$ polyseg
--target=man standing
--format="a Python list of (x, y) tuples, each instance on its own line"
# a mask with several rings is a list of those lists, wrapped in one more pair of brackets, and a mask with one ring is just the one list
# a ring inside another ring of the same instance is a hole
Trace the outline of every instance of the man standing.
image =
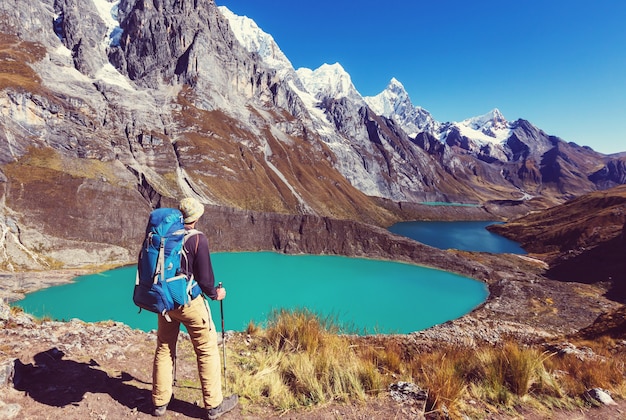
[[(222, 396), (220, 361), (216, 330), (209, 307), (203, 296), (199, 295), (187, 305), (168, 312), (171, 321), (158, 314), (157, 346), (154, 359), (152, 399), (155, 407), (153, 416), (163, 416), (172, 396), (173, 370), (177, 339), (181, 322), (186, 327), (195, 350), (204, 403), (208, 419), (215, 419), (233, 409), (238, 404), (238, 395), (233, 395), (226, 397)], [(204, 294), (214, 300), (223, 300), (227, 294), (223, 287), (216, 288), (207, 239), (203, 233), (194, 230), (197, 221), (204, 214), (204, 206), (195, 198), (185, 198), (179, 202), (179, 208), (183, 216), (183, 222), (186, 230), (194, 234), (188, 234), (184, 244), (183, 254), (187, 257), (181, 259), (181, 271), (191, 279), (192, 274)]]

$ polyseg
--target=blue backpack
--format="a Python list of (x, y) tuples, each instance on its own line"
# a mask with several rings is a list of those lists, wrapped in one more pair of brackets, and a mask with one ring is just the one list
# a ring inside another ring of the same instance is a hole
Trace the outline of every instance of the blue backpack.
[(136, 280), (133, 295), (133, 301), (139, 308), (160, 314), (169, 319), (167, 312), (188, 303), (194, 298), (201, 294), (201, 289), (193, 277), (189, 278), (181, 272), (181, 257), (186, 260), (183, 246), (187, 237), (200, 232), (193, 230), (187, 232), (184, 228), (182, 213), (178, 209), (170, 208), (159, 208), (151, 212), (146, 230), (145, 240), (139, 255)]

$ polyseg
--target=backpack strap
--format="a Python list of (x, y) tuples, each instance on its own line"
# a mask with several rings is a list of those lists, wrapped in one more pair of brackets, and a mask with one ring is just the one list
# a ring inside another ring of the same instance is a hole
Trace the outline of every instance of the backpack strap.
[[(199, 239), (198, 235), (202, 233), (198, 230), (194, 229), (189, 230), (185, 231), (185, 235), (183, 239), (183, 243), (181, 253), (181, 257), (183, 260), (181, 260), (181, 266), (184, 259), (185, 268), (185, 272), (189, 273), (190, 272), (188, 264), (189, 263), (187, 255), (187, 251), (185, 247), (187, 240), (193, 236), (196, 236), (195, 250), (193, 251), (197, 252), (199, 245)], [(193, 280), (193, 274), (192, 272), (188, 280)]]
[[(188, 229), (190, 230), (186, 230), (184, 236), (183, 243), (186, 242), (187, 239), (189, 239), (189, 237), (197, 235), (202, 233), (202, 232), (196, 229)], [(197, 251), (197, 247), (196, 245), (196, 249)], [(198, 241), (199, 243), (199, 238)]]
[(181, 255), (181, 267), (184, 259), (185, 268), (185, 272), (189, 273), (188, 278), (187, 290), (187, 294), (192, 298), (197, 297), (191, 292), (197, 285), (193, 274), (193, 270), (189, 270), (189, 261), (187, 253), (187, 249), (185, 247), (187, 240), (194, 236), (196, 237), (194, 252), (197, 253), (199, 246), (200, 237), (199, 236), (202, 232), (195, 229), (191, 229), (186, 231), (183, 239), (183, 243)]
[(160, 276), (162, 281), (165, 281), (165, 237), (161, 237), (157, 262), (157, 265), (154, 276), (154, 284), (158, 283), (158, 276)]
[[(157, 263), (157, 267), (154, 278), (155, 285), (158, 281), (158, 277), (160, 274), (162, 282), (165, 282), (165, 244), (166, 240), (165, 237), (161, 237), (160, 243), (159, 252)], [(171, 319), (168, 313), (164, 310), (161, 315), (169, 322), (171, 322)]]
[[(198, 235), (202, 233), (201, 231), (195, 229), (191, 229), (186, 231), (183, 240), (182, 255), (183, 253), (185, 260), (186, 265), (188, 262), (185, 246), (186, 242), (190, 237), (195, 236), (196, 236), (196, 240), (195, 247), (194, 251), (197, 252), (199, 245), (199, 240), (200, 240)], [(185, 266), (187, 270), (188, 272), (188, 265)]]

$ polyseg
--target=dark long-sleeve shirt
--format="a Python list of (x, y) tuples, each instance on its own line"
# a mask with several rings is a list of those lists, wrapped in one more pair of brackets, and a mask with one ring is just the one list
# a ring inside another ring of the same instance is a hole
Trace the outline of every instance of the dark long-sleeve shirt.
[(215, 280), (209, 250), (208, 239), (201, 231), (190, 236), (186, 239), (184, 247), (187, 258), (187, 263), (185, 263), (184, 258), (181, 261), (181, 271), (189, 277), (192, 273), (194, 278), (199, 285), (202, 291), (210, 298), (214, 300), (217, 296), (217, 292), (215, 286)]

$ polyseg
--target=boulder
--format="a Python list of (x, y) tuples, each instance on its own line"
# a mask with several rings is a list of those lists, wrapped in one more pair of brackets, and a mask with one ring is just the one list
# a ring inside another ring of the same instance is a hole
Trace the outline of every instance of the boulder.
[(600, 388), (595, 388), (585, 391), (584, 395), (583, 395), (585, 399), (591, 403), (595, 404), (608, 405), (617, 405), (611, 396), (609, 392)]
[(12, 385), (14, 379), (15, 373), (15, 359), (7, 359), (9, 360), (0, 361), (0, 388), (5, 386)]

